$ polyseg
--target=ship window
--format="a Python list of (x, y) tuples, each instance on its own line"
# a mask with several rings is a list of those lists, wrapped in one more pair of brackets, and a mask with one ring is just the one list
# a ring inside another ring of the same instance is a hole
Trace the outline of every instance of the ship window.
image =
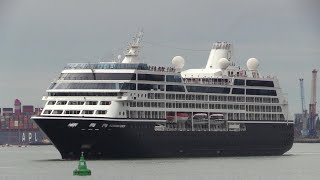
[(236, 96), (228, 96), (228, 101), (230, 101), (235, 102), (236, 100)]
[(247, 89), (246, 92), (247, 95), (260, 95), (273, 96), (277, 96), (277, 94), (275, 90), (271, 90), (259, 89)]
[(205, 93), (214, 93), (229, 94), (230, 92), (230, 88), (213, 87), (201, 86), (187, 86), (187, 88), (188, 92), (192, 92)]
[(46, 110), (42, 113), (45, 114), (51, 114), (52, 110)]
[(246, 97), (246, 102), (254, 102), (254, 97)]
[(187, 94), (186, 97), (187, 100), (195, 100), (195, 95), (189, 94)]
[(148, 93), (148, 99), (154, 99), (155, 98), (155, 94), (153, 93)]
[(138, 90), (153, 90), (151, 89), (156, 90), (158, 89), (158, 85), (156, 84), (138, 84)]
[(271, 99), (269, 98), (263, 98), (263, 102), (266, 103), (271, 103)]
[(92, 110), (84, 110), (83, 109), (82, 114), (93, 114), (94, 111)]
[(247, 86), (253, 86), (268, 87), (274, 87), (274, 85), (273, 81), (269, 81), (253, 80), (247, 80), (246, 83)]
[(110, 105), (112, 103), (109, 101), (102, 101), (101, 100), (100, 105)]
[(59, 79), (64, 80), (94, 80), (94, 74), (92, 73), (65, 73), (61, 74), (61, 75)]
[(59, 79), (66, 80), (136, 80), (136, 75), (133, 73), (63, 73), (60, 77)]
[(180, 92), (185, 92), (185, 90), (184, 86), (180, 85), (167, 85), (166, 88), (167, 91)]
[(108, 112), (105, 110), (98, 110), (97, 109), (96, 114), (106, 114)]
[(151, 102), (151, 107), (156, 108), (157, 106), (157, 102)]
[(63, 112), (63, 110), (55, 110), (51, 113), (54, 114), (62, 114)]
[(262, 98), (260, 97), (255, 97), (255, 102), (260, 102), (261, 103), (262, 102)]
[(137, 102), (137, 107), (143, 107), (143, 102)]
[(279, 103), (279, 99), (277, 98), (272, 98), (272, 103)]
[(130, 102), (130, 107), (136, 107), (136, 102)]
[(202, 104), (202, 109), (208, 109), (208, 104)]
[(227, 101), (227, 96), (220, 96), (220, 101)]
[(68, 105), (83, 105), (84, 103), (84, 101), (69, 101)]
[(227, 105), (226, 104), (222, 104), (222, 109), (227, 109)]
[(196, 103), (196, 107), (197, 109), (201, 109), (201, 104)]
[(176, 99), (179, 100), (185, 100), (185, 94), (176, 94)]
[(144, 102), (144, 107), (150, 107), (150, 102)]
[(155, 93), (155, 99), (164, 99), (164, 94), (162, 93)]
[(158, 107), (164, 108), (165, 106), (164, 102), (158, 102)]
[[(109, 93), (93, 92), (61, 92), (63, 93), (57, 92), (53, 92), (55, 93), (48, 93), (49, 96), (122, 96), (123, 94), (124, 93), (120, 93), (120, 95), (116, 93)], [(58, 104), (59, 103), (55, 104), (58, 105)]]
[(242, 88), (233, 88), (232, 90), (232, 94), (244, 94), (245, 90)]
[(136, 74), (132, 73), (95, 73), (96, 79), (99, 80), (136, 80)]
[(138, 74), (138, 80), (154, 81), (164, 81), (164, 75), (148, 74)]
[(194, 109), (195, 108), (195, 104), (193, 103), (189, 103), (189, 108), (193, 108)]
[(97, 105), (99, 103), (96, 101), (86, 101), (86, 103), (84, 104), (89, 105)]
[(175, 99), (175, 94), (166, 94), (166, 99)]
[(245, 97), (239, 96), (237, 96), (236, 99), (237, 102), (244, 102), (245, 101)]
[(117, 89), (117, 84), (115, 83), (59, 83), (53, 88), (56, 89)]
[(137, 63), (132, 64), (126, 63), (89, 63), (70, 63), (64, 68), (67, 69), (134, 69), (143, 70), (147, 70), (149, 69), (147, 64), (142, 63), (136, 64)]
[(166, 77), (166, 81), (169, 82), (181, 82), (181, 77), (176, 75), (167, 75)]
[(47, 105), (54, 105), (56, 102), (57, 101), (48, 101)]
[(67, 101), (58, 101), (56, 105), (66, 105), (67, 103)]
[(136, 84), (134, 83), (119, 83), (119, 89), (126, 90), (136, 90)]
[(78, 110), (67, 110), (66, 109), (65, 114), (80, 114), (80, 111)]
[(245, 85), (245, 80), (241, 79), (235, 79), (234, 81), (234, 85)]

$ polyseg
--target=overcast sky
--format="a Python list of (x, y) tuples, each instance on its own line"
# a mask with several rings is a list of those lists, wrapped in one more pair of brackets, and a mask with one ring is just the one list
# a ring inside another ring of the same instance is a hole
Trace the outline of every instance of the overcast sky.
[[(52, 1), (40, 0), (17, 1), (13, 0), (0, 0), (0, 107), (12, 107), (15, 98), (19, 98), (25, 104), (43, 105), (41, 98), (52, 80), (57, 77), (66, 63), (77, 62), (89, 62), (110, 61), (123, 51), (139, 28), (143, 28), (145, 33), (141, 59), (145, 62), (168, 66), (175, 55), (182, 55), (186, 61), (186, 68), (199, 68), (205, 66), (213, 42), (220, 41), (227, 41), (234, 44), (234, 61), (244, 67), (247, 59), (254, 57), (260, 60), (260, 70), (265, 75), (273, 74), (279, 78), (284, 92), (288, 94), (291, 113), (300, 111), (299, 77), (303, 77), (305, 81), (306, 103), (309, 104), (310, 95), (311, 73), (313, 68), (320, 69), (320, 4), (315, 0), (274, 0), (262, 1), (236, 0), (232, 1), (228, 0), (219, 1), (211, 0), (188, 1), (164, 0), (158, 1), (142, 0), (129, 1), (113, 0), (90, 1), (74, 0), (56, 0)], [(205, 51), (187, 51), (178, 48), (192, 49)]]

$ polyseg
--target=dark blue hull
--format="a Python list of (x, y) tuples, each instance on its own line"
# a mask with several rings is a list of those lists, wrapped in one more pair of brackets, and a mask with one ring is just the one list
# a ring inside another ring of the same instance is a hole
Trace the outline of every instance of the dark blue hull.
[(40, 117), (33, 119), (50, 139), (59, 151), (63, 159), (78, 159), (82, 150), (85, 154), (86, 158), (93, 159), (124, 158), (187, 157), (226, 156), (246, 156), (269, 155), (281, 155), (288, 151), (293, 146), (293, 124), (281, 123), (246, 123), (246, 131), (234, 132), (227, 131), (223, 132), (211, 131), (154, 131), (155, 122), (140, 122), (101, 120), (81, 120), (65, 118), (53, 118)]

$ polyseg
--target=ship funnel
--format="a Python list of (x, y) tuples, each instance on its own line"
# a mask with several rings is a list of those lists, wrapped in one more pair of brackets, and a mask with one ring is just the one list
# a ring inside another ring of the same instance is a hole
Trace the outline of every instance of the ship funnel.
[[(218, 42), (213, 45), (213, 46), (210, 53), (206, 67), (206, 69), (221, 69), (221, 64), (220, 59), (225, 58), (223, 59), (227, 59), (230, 62), (231, 58), (231, 51), (232, 45), (231, 43), (223, 42)], [(226, 62), (225, 64), (227, 64)]]

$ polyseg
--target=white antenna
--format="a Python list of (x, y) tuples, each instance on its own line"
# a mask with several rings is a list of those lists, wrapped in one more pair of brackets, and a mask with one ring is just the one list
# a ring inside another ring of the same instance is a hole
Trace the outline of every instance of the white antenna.
[(133, 41), (130, 45), (130, 47), (123, 60), (122, 63), (139, 63), (138, 56), (140, 45), (140, 44), (142, 40), (143, 35), (143, 31), (141, 29), (141, 32), (140, 30), (134, 38)]
[(120, 53), (117, 58), (118, 58), (118, 63), (120, 63), (121, 57)]

